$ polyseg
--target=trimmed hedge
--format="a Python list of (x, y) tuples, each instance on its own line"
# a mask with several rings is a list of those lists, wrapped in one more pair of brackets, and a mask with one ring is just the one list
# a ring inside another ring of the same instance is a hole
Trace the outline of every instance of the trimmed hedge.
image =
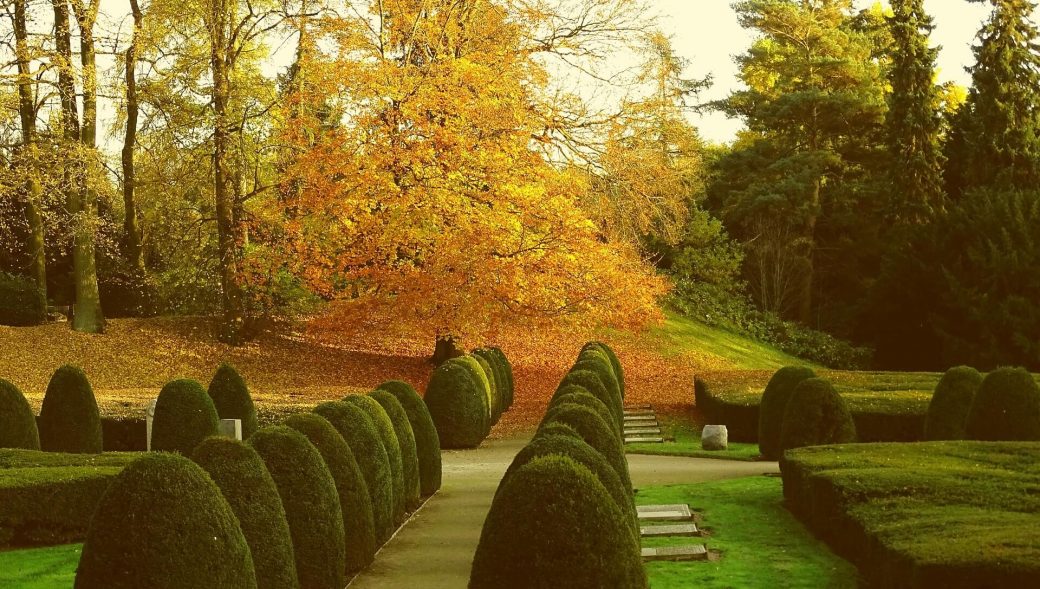
[(227, 363), (221, 363), (208, 386), (208, 394), (212, 400), (220, 419), (241, 419), (242, 439), (248, 439), (259, 427), (256, 410), (247, 386), (244, 380), (234, 367)]
[(585, 406), (594, 410), (615, 432), (619, 440), (623, 440), (623, 431), (618, 425), (607, 405), (579, 385), (569, 384), (557, 390), (550, 401), (547, 411), (551, 411), (555, 406), (565, 403), (573, 403)]
[(595, 341), (585, 344), (582, 351), (592, 348), (602, 351), (608, 358), (613, 368), (614, 373), (619, 382), (621, 395), (623, 399), (625, 395), (625, 386), (624, 369), (618, 357), (612, 348), (604, 342)]
[(334, 480), (342, 511), (346, 553), (346, 564), (345, 573), (350, 576), (368, 566), (373, 562), (377, 548), (371, 499), (361, 470), (351, 449), (343, 437), (327, 419), (315, 413), (299, 413), (286, 418), (285, 424), (305, 435), (322, 456)]
[(367, 413), (375, 426), (387, 454), (391, 472), (394, 522), (398, 525), (403, 522), (406, 511), (406, 496), (405, 492), (403, 459), (398, 439), (392, 422), (388, 414), (376, 400), (365, 395), (350, 395), (343, 398), (343, 402), (356, 405)]
[(101, 420), (96, 400), (90, 384), (84, 372), (78, 367), (67, 365), (59, 368), (51, 378), (44, 397), (38, 422), (41, 449), (47, 451), (77, 453), (99, 453), (103, 450)]
[(603, 402), (613, 414), (616, 427), (621, 428), (623, 424), (623, 406), (620, 398), (616, 395), (616, 391), (607, 388), (597, 374), (588, 370), (571, 370), (563, 379), (557, 389), (559, 390), (569, 385), (576, 385), (581, 387)]
[(512, 403), (512, 395), (509, 389), (509, 378), (503, 365), (503, 357), (489, 348), (482, 348), (471, 351), (471, 355), (488, 364), (492, 372), (495, 386), (497, 409), (500, 416), (509, 409)]
[(138, 589), (144, 587), (179, 589), (211, 588), (218, 589), (253, 589), (257, 587), (252, 557), (238, 521), (217, 486), (203, 469), (186, 458), (171, 454), (151, 453), (131, 463), (117, 476), (97, 507), (83, 548), (75, 581), (75, 589)]
[(856, 441), (856, 428), (845, 402), (828, 381), (818, 378), (811, 378), (802, 381), (795, 388), (787, 405), (783, 421), (780, 440), (781, 451), (814, 445), (847, 443)]
[(542, 424), (557, 422), (565, 424), (573, 428), (581, 437), (584, 441), (600, 453), (614, 467), (626, 488), (632, 488), (628, 467), (622, 444), (614, 432), (593, 409), (580, 405), (569, 403), (563, 403), (554, 407), (545, 415)]
[(0, 448), (10, 448), (34, 450), (40, 450), (40, 439), (35, 416), (28, 402), (20, 390), (13, 384), (6, 380), (0, 378)]
[(965, 429), (967, 438), (988, 441), (1040, 441), (1040, 388), (1029, 372), (1022, 368), (1001, 368), (990, 373), (983, 379), (975, 396), (968, 416)]
[(101, 416), (101, 423), (104, 452), (142, 452), (147, 450), (147, 431), (146, 422), (143, 417), (107, 417)]
[(532, 460), (519, 468), (504, 481), (485, 521), (473, 562), (469, 584), (470, 589), (557, 588), (563, 585), (573, 589), (637, 589), (648, 587), (638, 542), (632, 533), (629, 519), (615, 503), (600, 481), (588, 468), (569, 458), (561, 456), (544, 456)]
[(178, 452), (185, 455), (190, 455), (194, 448), (205, 438), (218, 433), (219, 419), (212, 401), (199, 382), (189, 379), (179, 379), (167, 383), (162, 389), (157, 399), (152, 426), (151, 450), (156, 451)]
[(276, 485), (284, 507), (291, 535), (296, 568), (301, 589), (342, 589), (346, 584), (345, 538), (342, 513), (334, 479), (321, 455), (303, 434), (287, 426), (269, 426), (259, 430), (247, 441), (262, 458)]
[(388, 391), (400, 402), (406, 413), (414, 435), (418, 462), (421, 496), (428, 496), (440, 489), (442, 480), (442, 467), (440, 443), (435, 425), (426, 404), (411, 385), (400, 381), (388, 381), (379, 385), (378, 389)]
[(472, 369), (458, 359), (451, 359), (435, 369), (426, 390), (425, 401), (439, 436), (441, 447), (450, 449), (465, 448), (475, 448), (484, 440), (489, 430), (487, 397), (472, 374)]
[(218, 437), (211, 437), (198, 444), (190, 458), (205, 470), (216, 484), (239, 523), (252, 557), (258, 589), (292, 589), (300, 587), (295, 565), (292, 541), (285, 511), (275, 483), (258, 453), (250, 446), (240, 441)]
[(389, 539), (395, 529), (393, 510), (394, 506), (390, 464), (388, 456), (375, 425), (367, 413), (356, 405), (340, 402), (326, 402), (317, 406), (313, 412), (327, 419), (343, 437), (352, 451), (363, 476), (370, 498), (377, 544), (381, 545)]
[(572, 370), (587, 369), (597, 373), (606, 385), (616, 393), (619, 400), (623, 402), (624, 397), (621, 385), (621, 380), (618, 376), (609, 357), (600, 347), (589, 347), (584, 349), (579, 355)]
[(395, 396), (387, 391), (376, 389), (368, 394), (381, 405), (389, 417), (397, 438), (402, 459), (404, 487), (405, 508), (409, 511), (413, 510), (419, 505), (420, 489), (420, 479), (416, 441), (415, 436), (405, 409)]
[(476, 358), (470, 355), (465, 355), (451, 360), (465, 367), (477, 386), (485, 394), (487, 412), (486, 429), (484, 434), (485, 438), (497, 420), (495, 416), (496, 399), (485, 369)]
[(758, 441), (761, 454), (769, 460), (777, 460), (782, 453), (780, 440), (784, 417), (788, 402), (798, 384), (805, 380), (816, 377), (815, 371), (807, 367), (789, 366), (780, 369), (772, 376), (763, 393), (759, 407)]
[(479, 355), (471, 354), (471, 357), (479, 363), (484, 374), (487, 380), (490, 392), (491, 421), (492, 425), (497, 424), (505, 410), (503, 403), (497, 388), (496, 375), (491, 365), (486, 359)]
[(505, 377), (506, 384), (506, 407), (509, 408), (513, 405), (515, 394), (515, 381), (512, 366), (507, 357), (501, 349), (497, 347), (491, 347), (486, 349), (499, 360), (499, 365)]
[(15, 326), (29, 326), (38, 325), (44, 322), (46, 318), (46, 309), (35, 280), (27, 276), (0, 272), (0, 325)]
[(924, 440), (957, 440), (964, 439), (967, 420), (976, 392), (983, 379), (982, 374), (972, 367), (960, 366), (948, 370), (937, 385), (930, 403), (926, 419)]
[(111, 482), (127, 464), (138, 458), (141, 454), (121, 453), (91, 454), (71, 454), (26, 450), (0, 449), (0, 547), (13, 546), (51, 545), (82, 541), (86, 535), (92, 515)]

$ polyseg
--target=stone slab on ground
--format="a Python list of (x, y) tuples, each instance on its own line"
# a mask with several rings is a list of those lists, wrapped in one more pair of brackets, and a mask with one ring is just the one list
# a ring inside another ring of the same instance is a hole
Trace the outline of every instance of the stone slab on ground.
[(655, 418), (640, 418), (636, 419), (624, 418), (623, 426), (628, 427), (655, 427), (660, 425)]
[(682, 536), (686, 537), (693, 536), (699, 536), (701, 532), (694, 523), (688, 524), (647, 526), (640, 527), (641, 537), (675, 537)]
[(661, 431), (660, 427), (648, 427), (644, 428), (626, 428), (623, 433), (627, 436), (634, 436), (651, 435), (660, 436), (662, 432)]
[(623, 409), (627, 411), (630, 410), (648, 410), (652, 408), (650, 404), (635, 404), (631, 405), (625, 405)]
[(629, 410), (627, 409), (622, 412), (625, 417), (656, 417), (654, 411), (650, 410)]
[(625, 436), (624, 440), (626, 444), (633, 443), (663, 443), (664, 440), (663, 437), (643, 436), (637, 436), (629, 437)]
[(706, 546), (702, 544), (694, 544), (694, 545), (647, 548), (642, 548), (642, 557), (644, 561), (673, 561), (696, 560), (708, 560), (708, 552)]
[(640, 521), (687, 521), (692, 520), (693, 516), (688, 504), (671, 504), (669, 505), (653, 505), (637, 506), (637, 516)]

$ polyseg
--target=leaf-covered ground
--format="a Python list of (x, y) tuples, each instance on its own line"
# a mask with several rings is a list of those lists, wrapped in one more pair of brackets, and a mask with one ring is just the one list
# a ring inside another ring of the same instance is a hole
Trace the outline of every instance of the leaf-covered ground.
[[(162, 317), (151, 319), (110, 319), (105, 335), (89, 335), (71, 331), (64, 322), (29, 328), (0, 327), (0, 376), (20, 386), (37, 411), (52, 372), (66, 362), (82, 366), (92, 382), (104, 415), (137, 415), (170, 379), (188, 377), (207, 384), (219, 361), (234, 363), (249, 383), (261, 413), (277, 413), (368, 390), (388, 379), (402, 379), (423, 392), (433, 367), (427, 361), (433, 342), (390, 338), (358, 328), (350, 334), (303, 325), (284, 326), (263, 335), (243, 347), (234, 348), (216, 342), (212, 320), (202, 318)], [(670, 314), (663, 324), (638, 333), (614, 332), (596, 334), (577, 332), (549, 336), (520, 330), (504, 330), (497, 341), (514, 364), (517, 392), (515, 405), (496, 428), (492, 436), (505, 436), (529, 428), (540, 420), (550, 395), (586, 340), (597, 337), (613, 346), (625, 367), (629, 402), (652, 402), (659, 406), (692, 404), (692, 379), (695, 372), (755, 368), (769, 370), (795, 360), (769, 348)]]

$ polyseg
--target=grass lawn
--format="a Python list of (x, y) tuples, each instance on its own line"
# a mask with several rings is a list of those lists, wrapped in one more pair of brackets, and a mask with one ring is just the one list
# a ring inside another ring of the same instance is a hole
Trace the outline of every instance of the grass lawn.
[(716, 327), (712, 327), (685, 317), (673, 311), (665, 310), (665, 322), (660, 326), (652, 329), (651, 333), (659, 339), (661, 351), (666, 354), (680, 354), (686, 352), (706, 352), (725, 360), (735, 369), (746, 370), (777, 369), (788, 364), (807, 364), (806, 362), (770, 346)]
[(82, 544), (70, 544), (58, 546), (7, 551), (0, 551), (0, 586), (21, 589), (69, 589), (73, 587), (76, 569), (79, 561)]
[(686, 503), (704, 515), (700, 526), (710, 532), (709, 538), (643, 539), (644, 547), (705, 542), (709, 549), (722, 552), (720, 560), (705, 562), (656, 562), (646, 564), (653, 589), (704, 588), (856, 588), (857, 571), (854, 566), (832, 553), (825, 544), (815, 539), (783, 506), (781, 481), (774, 477), (750, 477), (738, 479), (689, 485), (650, 487), (641, 489), (637, 497), (638, 504), (663, 504)]
[(662, 434), (666, 437), (673, 437), (675, 441), (669, 441), (659, 444), (625, 444), (625, 452), (631, 454), (640, 454), (694, 457), (746, 461), (756, 461), (760, 455), (758, 444), (730, 442), (726, 451), (707, 451), (702, 449), (700, 435), (702, 426), (693, 423), (688, 419), (674, 415), (664, 415), (658, 414), (658, 419), (661, 426)]

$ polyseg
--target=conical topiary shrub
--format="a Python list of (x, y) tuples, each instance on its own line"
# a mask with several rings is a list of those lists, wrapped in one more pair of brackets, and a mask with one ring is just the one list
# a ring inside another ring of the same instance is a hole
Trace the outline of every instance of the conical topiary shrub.
[(468, 371), (471, 377), (485, 396), (486, 414), (487, 418), (485, 422), (486, 429), (483, 435), (486, 437), (495, 422), (495, 403), (494, 394), (484, 368), (476, 358), (470, 355), (465, 355), (451, 360), (451, 362), (464, 366)]
[(412, 428), (415, 439), (420, 478), (420, 492), (422, 496), (428, 496), (440, 489), (442, 478), (442, 467), (440, 443), (435, 425), (426, 404), (411, 385), (400, 381), (388, 381), (379, 385), (378, 389), (387, 391), (395, 396), (405, 410)]
[(604, 353), (611, 363), (614, 373), (618, 381), (622, 398), (625, 398), (625, 382), (623, 366), (615, 352), (610, 346), (603, 342), (595, 341), (586, 344), (582, 349), (583, 352), (589, 349), (595, 349)]
[(787, 405), (781, 431), (781, 445), (782, 451), (809, 446), (855, 442), (856, 438), (856, 429), (850, 412), (845, 402), (828, 381), (818, 378), (805, 379), (797, 385)]
[(456, 359), (451, 359), (435, 369), (428, 385), (424, 399), (435, 425), (442, 449), (475, 448), (483, 441), (489, 430), (487, 398), (483, 390), (471, 373), (471, 369)]
[(648, 586), (638, 542), (634, 536), (629, 519), (616, 504), (602, 484), (588, 468), (569, 458), (557, 455), (539, 457), (516, 469), (502, 484), (487, 516), (473, 561), (469, 589), (556, 589), (563, 586), (572, 589), (642, 589)]
[(273, 426), (260, 429), (246, 442), (254, 448), (263, 460), (274, 481), (283, 504), (291, 535), (297, 574), (302, 589), (342, 589), (346, 584), (345, 539), (341, 507), (334, 480), (322, 456), (303, 434), (287, 426)]
[(506, 409), (510, 408), (513, 404), (515, 395), (515, 384), (512, 366), (507, 357), (501, 349), (497, 347), (491, 347), (486, 349), (492, 354), (498, 358), (500, 367), (505, 378), (505, 387)]
[(258, 589), (292, 589), (300, 587), (296, 571), (293, 547), (285, 511), (276, 486), (262, 459), (253, 448), (242, 442), (222, 437), (209, 437), (196, 447), (191, 458), (205, 470), (216, 484), (238, 520), (252, 557)]
[(370, 417), (358, 406), (337, 401), (322, 403), (315, 408), (313, 412), (327, 419), (344, 438), (354, 455), (366, 483), (373, 512), (373, 518), (377, 544), (381, 545), (387, 541), (395, 529), (393, 513), (394, 504), (389, 459), (378, 432)]
[(212, 401), (206, 392), (198, 382), (190, 379), (179, 379), (167, 383), (161, 391), (156, 404), (152, 427), (151, 450), (156, 451), (178, 452), (187, 456), (205, 438), (218, 433), (219, 419)]
[(241, 419), (242, 438), (247, 440), (259, 427), (256, 410), (245, 381), (233, 366), (227, 363), (221, 363), (209, 384), (208, 393), (212, 400), (220, 419)]
[(325, 461), (335, 481), (343, 516), (346, 551), (346, 574), (349, 576), (363, 569), (373, 562), (377, 547), (372, 506), (364, 478), (353, 452), (343, 437), (327, 419), (315, 413), (302, 413), (293, 415), (284, 421), (286, 425), (304, 434), (317, 449)]
[(966, 439), (988, 441), (1040, 441), (1040, 389), (1030, 373), (1022, 368), (1001, 368), (988, 374), (981, 383), (973, 401), (966, 424)]
[(620, 385), (620, 381), (615, 374), (612, 366), (607, 356), (598, 348), (588, 348), (581, 353), (570, 371), (587, 370), (593, 372), (600, 377), (601, 382), (606, 386), (613, 396), (617, 398), (620, 404), (623, 400)]
[(151, 453), (129, 464), (113, 481), (97, 506), (82, 551), (75, 582), (75, 589), (196, 589), (202, 587), (214, 589), (253, 589), (257, 587), (252, 556), (238, 521), (218, 487), (203, 469), (184, 457), (166, 453)]
[(549, 410), (543, 419), (542, 425), (555, 422), (562, 423), (571, 427), (580, 435), (583, 440), (601, 454), (616, 471), (627, 489), (632, 488), (627, 459), (624, 454), (622, 443), (611, 428), (598, 416), (594, 410), (584, 406), (568, 403), (562, 403)]
[(511, 403), (510, 397), (508, 377), (503, 366), (501, 356), (488, 348), (481, 348), (474, 351), (470, 354), (486, 365), (491, 369), (494, 382), (498, 416), (507, 411)]
[(38, 423), (41, 449), (45, 451), (73, 453), (101, 453), (103, 448), (101, 422), (97, 402), (89, 382), (83, 371), (78, 367), (67, 365), (61, 367), (53, 374), (45, 394)]
[(976, 393), (983, 379), (982, 374), (972, 367), (960, 366), (949, 369), (940, 380), (936, 387), (929, 405), (925, 425), (925, 440), (964, 440), (968, 416)]
[(474, 354), (470, 356), (480, 364), (481, 368), (488, 383), (490, 394), (491, 421), (492, 425), (496, 424), (505, 410), (497, 389), (494, 370), (491, 365), (486, 359), (479, 355)]
[(391, 470), (391, 481), (393, 496), (393, 511), (395, 524), (403, 523), (405, 511), (404, 469), (400, 446), (392, 423), (386, 412), (377, 401), (365, 395), (349, 395), (342, 401), (357, 406), (367, 413), (376, 429), (387, 455)]
[(15, 385), (4, 379), (0, 379), (0, 448), (14, 448), (36, 450), (40, 450), (40, 439), (35, 417), (31, 408), (23, 394)]
[(773, 375), (765, 388), (760, 402), (758, 432), (759, 451), (768, 460), (778, 460), (782, 452), (780, 442), (781, 433), (785, 411), (788, 403), (797, 385), (803, 381), (816, 376), (811, 368), (797, 366), (788, 366), (780, 369)]
[(578, 385), (569, 384), (557, 390), (550, 401), (547, 412), (551, 410), (558, 405), (565, 403), (575, 403), (593, 409), (615, 432), (619, 439), (623, 439), (622, 429), (617, 424), (612, 413), (602, 401), (591, 394), (585, 388)]
[(405, 410), (395, 396), (387, 391), (376, 389), (368, 394), (381, 405), (391, 421), (398, 441), (402, 459), (404, 486), (405, 507), (409, 510), (415, 509), (419, 505), (420, 489), (419, 468), (415, 436)]
[(562, 380), (557, 389), (561, 389), (569, 385), (577, 385), (582, 387), (605, 404), (613, 414), (616, 426), (620, 428), (623, 426), (623, 408), (621, 400), (614, 390), (608, 388), (597, 374), (588, 370), (571, 370)]

